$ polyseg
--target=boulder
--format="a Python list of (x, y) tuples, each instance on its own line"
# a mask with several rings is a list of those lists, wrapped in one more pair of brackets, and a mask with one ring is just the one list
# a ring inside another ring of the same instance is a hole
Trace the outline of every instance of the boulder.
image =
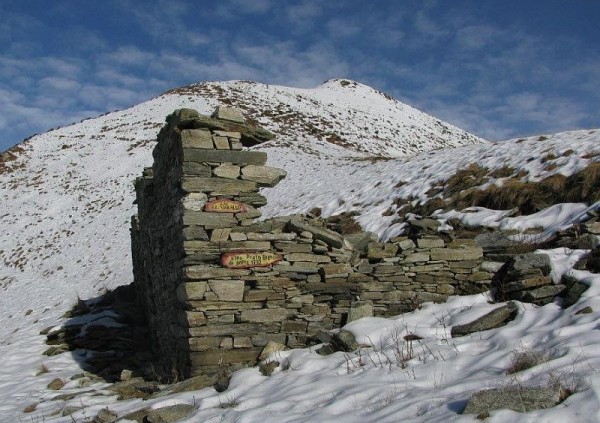
[(565, 292), (562, 307), (567, 308), (577, 303), (582, 294), (588, 289), (588, 285), (582, 282), (577, 280), (571, 276), (564, 275), (561, 280), (562, 284), (563, 283), (568, 287)]
[(539, 305), (543, 305), (552, 301), (554, 297), (559, 294), (564, 290), (564, 286), (560, 285), (553, 285), (553, 281), (549, 275), (551, 269), (549, 256), (546, 254), (534, 253), (527, 253), (514, 256), (493, 276), (493, 285), (496, 289), (494, 294), (496, 299), (502, 301), (509, 300), (516, 300), (533, 303)]
[(359, 345), (356, 341), (354, 336), (352, 332), (346, 330), (342, 330), (333, 335), (331, 339), (332, 346), (334, 347), (336, 351), (341, 351), (350, 352), (358, 349)]
[(462, 414), (484, 414), (494, 410), (507, 409), (519, 412), (526, 412), (553, 407), (563, 400), (564, 391), (559, 387), (527, 387), (515, 386), (517, 387), (500, 388), (496, 388), (480, 391), (472, 395), (468, 402)]
[(269, 361), (271, 362), (261, 363), (259, 365), (259, 371), (265, 376), (271, 376), (274, 370), (278, 368), (280, 364), (278, 361)]
[(587, 256), (586, 265), (586, 269), (593, 273), (600, 273), (600, 246), (598, 246)]
[(104, 408), (99, 411), (96, 415), (93, 420), (93, 423), (113, 423), (117, 420), (118, 414), (114, 411), (107, 408)]
[(47, 388), (53, 390), (59, 390), (63, 388), (65, 384), (65, 383), (62, 379), (58, 378), (54, 378), (47, 386)]
[(547, 254), (539, 253), (528, 253), (515, 256), (512, 262), (511, 266), (514, 271), (522, 273), (532, 269), (537, 269), (541, 270), (544, 275), (548, 275), (551, 269), (549, 256)]
[(282, 344), (269, 340), (263, 349), (260, 355), (259, 356), (259, 360), (263, 360), (273, 353), (286, 350), (286, 345)]
[(218, 374), (207, 375), (201, 375), (195, 376), (181, 382), (169, 385), (163, 390), (152, 394), (150, 398), (157, 398), (183, 392), (197, 391), (209, 387), (214, 386), (221, 377), (226, 376)]
[(149, 410), (146, 417), (146, 421), (149, 423), (171, 423), (176, 422), (191, 415), (196, 409), (195, 405), (185, 404), (178, 404), (170, 406)]
[(481, 317), (469, 323), (461, 325), (453, 326), (451, 330), (451, 337), (458, 337), (468, 335), (472, 333), (497, 328), (503, 326), (515, 318), (518, 312), (518, 308), (516, 304), (512, 302), (507, 303), (507, 304), (495, 309)]

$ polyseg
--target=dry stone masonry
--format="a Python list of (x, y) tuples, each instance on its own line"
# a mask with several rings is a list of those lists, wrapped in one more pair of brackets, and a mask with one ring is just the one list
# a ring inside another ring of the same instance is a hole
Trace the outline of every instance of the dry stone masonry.
[(248, 125), (239, 111), (220, 107), (210, 118), (189, 109), (180, 109), (171, 114), (158, 136), (158, 143), (153, 153), (155, 163), (136, 180), (138, 215), (132, 218), (132, 243), (135, 286), (147, 315), (154, 346), (180, 376), (215, 375), (232, 367), (256, 363), (267, 344), (301, 348), (314, 341), (321, 331), (340, 327), (349, 321), (366, 316), (387, 316), (413, 310), (424, 301), (444, 301), (449, 295), (487, 291), (490, 287), (493, 267), (484, 261), (482, 248), (471, 239), (458, 239), (427, 230), (427, 220), (410, 222), (408, 236), (396, 237), (382, 244), (370, 233), (341, 234), (333, 230), (325, 219), (296, 215), (260, 221), (260, 207), (267, 203), (259, 191), (262, 187), (272, 187), (286, 176), (286, 171), (265, 165), (267, 153), (242, 149), (273, 137), (268, 131)]

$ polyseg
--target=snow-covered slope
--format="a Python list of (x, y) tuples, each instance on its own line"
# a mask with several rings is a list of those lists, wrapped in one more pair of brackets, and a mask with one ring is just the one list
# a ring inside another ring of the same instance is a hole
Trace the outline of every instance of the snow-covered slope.
[[(79, 368), (69, 353), (51, 358), (42, 356), (44, 338), (37, 333), (45, 327), (62, 323), (60, 317), (79, 297), (85, 299), (132, 281), (128, 231), (130, 215), (134, 213), (132, 181), (150, 164), (154, 139), (167, 114), (180, 107), (190, 107), (209, 114), (217, 104), (232, 104), (243, 109), (248, 117), (278, 134), (277, 139), (254, 148), (268, 152), (270, 164), (288, 170), (288, 177), (275, 188), (263, 190), (269, 201), (263, 210), (266, 216), (303, 212), (319, 206), (325, 215), (357, 210), (362, 227), (387, 239), (403, 229), (393, 201), (404, 196), (426, 199), (429, 189), (474, 161), (492, 170), (510, 164), (514, 169), (526, 169), (532, 181), (558, 172), (568, 175), (581, 169), (600, 156), (600, 131), (579, 131), (491, 144), (389, 98), (370, 88), (347, 80), (332, 80), (317, 88), (308, 90), (271, 86), (249, 82), (206, 83), (178, 89), (140, 105), (36, 136), (20, 146), (18, 157), (0, 169), (0, 354), (4, 359), (0, 371), (0, 421), (73, 421), (70, 417), (51, 416), (55, 402), (44, 402), (32, 416), (21, 414), (25, 406), (54, 396), (45, 385), (55, 377), (69, 378)], [(539, 309), (527, 305), (518, 326), (484, 335), (482, 339), (464, 339), (448, 346), (446, 330), (438, 330), (440, 318), (448, 325), (468, 319), (462, 312), (481, 314), (490, 307), (482, 296), (457, 298), (445, 305), (432, 305), (398, 319), (380, 319), (354, 324), (357, 335), (379, 341), (397, 330), (414, 331), (427, 338), (428, 352), (409, 369), (385, 366), (349, 364), (344, 356), (319, 357), (307, 350), (287, 353), (291, 371), (266, 380), (254, 368), (235, 375), (231, 389), (221, 397), (211, 389), (166, 401), (197, 403), (201, 410), (193, 421), (256, 421), (270, 415), (273, 421), (397, 421), (405, 418), (444, 421), (455, 416), (451, 404), (465, 398), (470, 391), (494, 384), (520, 341), (527, 347), (555, 348), (562, 359), (556, 371), (567, 369), (577, 357), (580, 332), (600, 325), (600, 318), (590, 315), (581, 327), (581, 317), (562, 316), (554, 305)], [(80, 421), (108, 405), (122, 413), (143, 406), (137, 401), (114, 404), (114, 398), (83, 397), (90, 408), (74, 416)], [(586, 337), (583, 367), (600, 368), (600, 338)], [(600, 405), (592, 389), (570, 398), (577, 408), (598, 412)], [(230, 395), (240, 406), (226, 411), (218, 406)], [(586, 294), (584, 302), (599, 310), (595, 289)], [(555, 253), (564, 263), (581, 254)], [(479, 376), (476, 363), (490, 363)], [(599, 284), (597, 276), (583, 275), (592, 284)], [(553, 153), (555, 167), (548, 167), (548, 153)], [(36, 376), (43, 363), (50, 372)]]

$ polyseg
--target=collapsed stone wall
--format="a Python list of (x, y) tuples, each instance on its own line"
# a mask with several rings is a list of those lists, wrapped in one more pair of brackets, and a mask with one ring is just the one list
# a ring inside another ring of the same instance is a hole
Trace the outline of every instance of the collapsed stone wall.
[(312, 342), (319, 331), (337, 328), (352, 320), (366, 316), (387, 316), (413, 310), (425, 301), (443, 301), (450, 295), (487, 291), (490, 286), (493, 269), (483, 261), (483, 249), (470, 239), (455, 239), (427, 231), (423, 221), (412, 222), (407, 236), (393, 238), (382, 244), (371, 234), (362, 232), (345, 236), (331, 229), (324, 219), (295, 215), (259, 221), (260, 207), (266, 204), (266, 198), (258, 193), (260, 188), (273, 186), (285, 177), (285, 171), (266, 166), (266, 152), (242, 150), (243, 140), (268, 134), (263, 130), (246, 126), (239, 112), (221, 108), (210, 118), (188, 109), (177, 110), (167, 118), (167, 124), (160, 132), (154, 154), (154, 165), (136, 181), (138, 215), (132, 219), (132, 250), (136, 291), (147, 313), (154, 346), (181, 376), (214, 375), (232, 366), (254, 364), (269, 341), (292, 347), (302, 347)]

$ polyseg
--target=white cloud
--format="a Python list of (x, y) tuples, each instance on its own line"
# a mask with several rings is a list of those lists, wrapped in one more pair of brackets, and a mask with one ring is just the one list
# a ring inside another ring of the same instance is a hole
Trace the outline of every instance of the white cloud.
[(59, 77), (51, 76), (53, 77), (47, 77), (40, 80), (39, 84), (42, 89), (46, 89), (65, 92), (70, 91), (75, 91), (79, 89), (81, 85), (78, 81), (71, 79)]
[(488, 25), (471, 25), (459, 29), (456, 34), (456, 41), (460, 48), (467, 50), (479, 50), (496, 41), (506, 35), (492, 26)]
[(314, 20), (322, 14), (323, 10), (320, 4), (314, 1), (306, 0), (299, 4), (287, 7), (286, 10), (287, 19), (293, 24), (295, 29), (306, 30), (314, 26)]
[(333, 37), (346, 38), (355, 36), (365, 29), (356, 19), (345, 19), (338, 17), (328, 20), (326, 25), (329, 35)]
[(271, 0), (254, 0), (250, 1), (246, 0), (231, 0), (228, 7), (233, 8), (233, 11), (240, 13), (263, 14), (269, 11), (273, 6)]
[(114, 51), (99, 56), (99, 61), (106, 66), (114, 67), (117, 65), (145, 67), (151, 60), (156, 59), (156, 55), (147, 51), (138, 48), (133, 46), (123, 46)]
[(438, 38), (447, 35), (448, 31), (443, 28), (432, 19), (423, 11), (419, 11), (416, 16), (414, 23), (415, 27), (420, 34), (429, 37), (434, 38)]

